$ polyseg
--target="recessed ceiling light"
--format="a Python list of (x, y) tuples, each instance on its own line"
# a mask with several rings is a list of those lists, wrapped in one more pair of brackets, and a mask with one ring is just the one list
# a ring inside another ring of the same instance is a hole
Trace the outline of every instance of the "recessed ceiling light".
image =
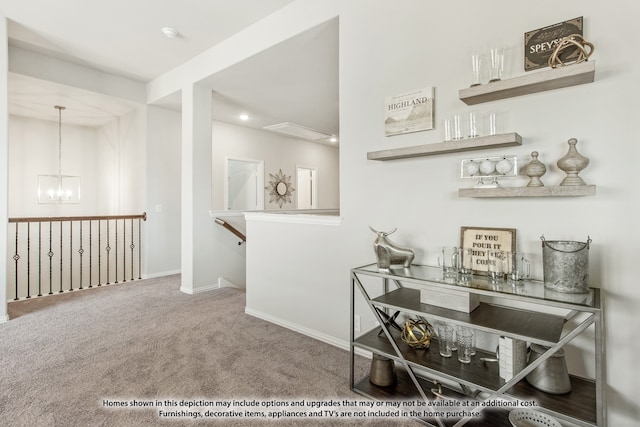
[(247, 121), (249, 118), (250, 117), (246, 114), (242, 114), (238, 117), (243, 121)]
[(331, 137), (330, 140), (330, 142), (334, 143), (337, 142), (337, 138), (335, 137)]
[(164, 27), (163, 26), (162, 31), (166, 37), (170, 38), (174, 38), (177, 37), (178, 33), (176, 29), (169, 27)]

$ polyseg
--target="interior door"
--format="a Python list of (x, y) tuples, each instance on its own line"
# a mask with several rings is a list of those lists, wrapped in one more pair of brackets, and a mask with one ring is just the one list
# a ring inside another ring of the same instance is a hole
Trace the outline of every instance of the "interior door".
[(310, 168), (297, 166), (297, 209), (313, 209), (317, 208), (317, 189), (316, 178), (317, 170), (314, 168)]
[(264, 169), (262, 161), (241, 159), (227, 158), (227, 168), (225, 192), (225, 206), (227, 210), (236, 210), (243, 211), (260, 210), (264, 209)]

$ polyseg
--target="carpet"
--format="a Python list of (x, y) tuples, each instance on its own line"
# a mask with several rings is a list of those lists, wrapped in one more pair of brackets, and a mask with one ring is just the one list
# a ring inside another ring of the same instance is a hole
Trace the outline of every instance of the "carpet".
[[(402, 418), (357, 417), (346, 404), (370, 402), (349, 390), (349, 352), (243, 313), (246, 295), (240, 290), (225, 288), (196, 295), (180, 293), (180, 275), (113, 285), (9, 303), (10, 322), (0, 325), (0, 424), (6, 427), (39, 426), (114, 426), (193, 425), (256, 426), (260, 425), (309, 426), (320, 425), (415, 426), (418, 422)], [(368, 360), (358, 357), (357, 370), (360, 376), (368, 370)]]

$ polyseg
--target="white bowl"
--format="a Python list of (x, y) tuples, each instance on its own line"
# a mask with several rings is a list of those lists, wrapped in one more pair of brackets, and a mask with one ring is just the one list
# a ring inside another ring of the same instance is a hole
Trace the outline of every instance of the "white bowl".
[(514, 427), (562, 427), (562, 425), (555, 419), (543, 413), (528, 409), (514, 409), (509, 414), (509, 420)]

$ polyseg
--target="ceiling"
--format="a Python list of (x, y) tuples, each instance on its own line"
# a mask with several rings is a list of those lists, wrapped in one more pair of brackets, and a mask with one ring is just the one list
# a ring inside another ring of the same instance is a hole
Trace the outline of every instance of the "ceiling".
[[(178, 2), (171, 0), (111, 0), (107, 2), (89, 2), (85, 0), (0, 0), (0, 10), (8, 19), (9, 45), (21, 48), (144, 83), (151, 81), (293, 1), (289, 0), (189, 0)], [(213, 94), (213, 119), (257, 128), (281, 122), (291, 122), (332, 134), (338, 134), (338, 26), (336, 20), (321, 25), (269, 49), (210, 77), (201, 83), (211, 87)], [(91, 126), (99, 126), (132, 109), (132, 104), (122, 100), (11, 73), (9, 79), (9, 107), (12, 114), (58, 121), (58, 114), (53, 105), (66, 105), (62, 122)], [(180, 95), (176, 94), (158, 103), (169, 108), (180, 109)], [(175, 38), (167, 38), (160, 29), (166, 26), (174, 27), (180, 34)], [(239, 113), (249, 114), (249, 121), (239, 121)]]

